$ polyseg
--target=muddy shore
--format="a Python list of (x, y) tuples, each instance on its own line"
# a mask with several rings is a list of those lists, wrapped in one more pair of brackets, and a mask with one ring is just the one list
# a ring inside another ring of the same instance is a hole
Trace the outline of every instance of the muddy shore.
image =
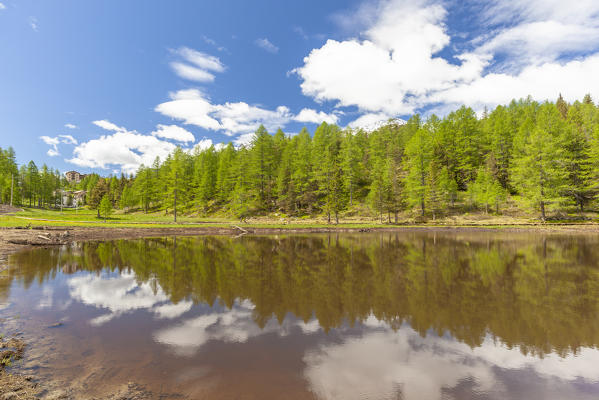
[(386, 232), (410, 232), (419, 231), (442, 232), (525, 232), (579, 234), (599, 234), (599, 224), (538, 224), (536, 225), (513, 225), (485, 227), (484, 225), (470, 226), (436, 226), (432, 225), (410, 226), (384, 226), (372, 228), (358, 228), (337, 226), (313, 228), (307, 227), (272, 228), (268, 227), (239, 227), (234, 225), (219, 227), (163, 227), (141, 228), (132, 227), (114, 228), (69, 226), (71, 227), (43, 226), (8, 228), (0, 228), (0, 257), (30, 247), (64, 245), (74, 242), (121, 239), (133, 239), (147, 237), (213, 235), (229, 235), (236, 236), (246, 234), (256, 234), (260, 235), (271, 234), (343, 233)]

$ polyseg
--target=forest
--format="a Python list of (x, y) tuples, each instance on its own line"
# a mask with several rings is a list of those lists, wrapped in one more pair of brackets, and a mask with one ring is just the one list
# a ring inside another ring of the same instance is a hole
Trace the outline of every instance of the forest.
[(120, 209), (124, 212), (158, 212), (204, 216), (225, 215), (243, 220), (253, 216), (274, 214), (287, 217), (326, 216), (328, 222), (338, 222), (343, 216), (359, 214), (391, 223), (406, 215), (423, 220), (473, 211), (501, 214), (509, 206), (538, 216), (543, 221), (556, 215), (576, 214), (595, 209), (599, 192), (599, 110), (589, 95), (569, 105), (560, 95), (556, 101), (540, 103), (528, 98), (486, 110), (479, 117), (472, 108), (463, 106), (442, 118), (432, 115), (425, 119), (416, 114), (406, 121), (393, 120), (373, 131), (344, 128), (322, 122), (312, 134), (305, 128), (295, 135), (287, 135), (280, 129), (273, 135), (260, 126), (248, 146), (218, 145), (205, 149), (187, 150), (178, 148), (164, 160), (156, 159), (152, 165), (142, 165), (134, 175), (101, 177), (97, 174), (90, 174), (78, 184), (68, 184), (59, 172), (44, 165), (40, 170), (33, 161), (18, 167), (12, 147), (0, 151), (0, 202), (24, 206), (55, 207), (60, 203), (58, 193), (59, 189), (86, 190), (86, 205), (93, 209)]

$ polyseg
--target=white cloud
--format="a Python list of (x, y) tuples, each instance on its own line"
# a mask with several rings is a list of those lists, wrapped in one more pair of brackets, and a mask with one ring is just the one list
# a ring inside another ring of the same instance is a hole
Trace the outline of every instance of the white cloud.
[(186, 47), (182, 47), (174, 52), (187, 61), (202, 69), (217, 72), (224, 72), (225, 67), (222, 63), (218, 57), (212, 56), (202, 52), (192, 49)]
[(288, 123), (292, 117), (289, 109), (285, 106), (279, 106), (274, 110), (269, 110), (242, 102), (230, 103), (228, 102), (224, 104), (214, 106), (214, 116), (219, 119), (224, 133), (231, 135), (244, 132), (256, 131), (260, 125), (264, 125), (267, 130), (272, 132)]
[(61, 143), (70, 144), (74, 144), (74, 145), (78, 144), (78, 141), (71, 135), (58, 135), (58, 139), (59, 137), (61, 139)]
[(361, 116), (347, 125), (351, 128), (363, 129), (367, 131), (371, 131), (382, 125), (387, 122), (390, 118), (389, 114), (381, 113), (368, 113)]
[(204, 138), (201, 140), (194, 146), (193, 151), (200, 151), (205, 150), (209, 148), (213, 145), (213, 141), (212, 140), (207, 138)]
[(318, 112), (314, 109), (304, 108), (294, 117), (294, 120), (299, 122), (320, 124), (319, 123), (325, 122), (329, 124), (336, 124), (339, 118), (335, 113), (329, 114), (322, 111)]
[(0, 10), (6, 9), (6, 6), (2, 3), (0, 3)]
[(220, 46), (216, 41), (211, 38), (204, 35), (203, 34), (202, 39), (204, 42), (213, 46), (219, 51), (224, 52), (228, 51), (227, 50), (224, 46)]
[(70, 278), (68, 282), (71, 297), (76, 300), (85, 304), (108, 310), (110, 314), (104, 315), (102, 319), (93, 321), (96, 326), (106, 322), (116, 316), (139, 309), (149, 309), (158, 304), (166, 301), (169, 299), (159, 286), (155, 293), (155, 286), (150, 282), (139, 284), (134, 273), (129, 273), (123, 272), (117, 277), (110, 277), (103, 274), (99, 275), (90, 275)]
[(76, 125), (69, 123), (68, 123), (64, 125), (66, 128), (71, 129), (76, 129), (77, 127)]
[(155, 285), (154, 282), (139, 283), (134, 273), (121, 273), (118, 277), (113, 277), (103, 274), (69, 278), (68, 284), (70, 295), (73, 299), (109, 312), (95, 318), (90, 321), (92, 325), (99, 326), (121, 315), (140, 309), (145, 309), (155, 314), (158, 319), (173, 319), (182, 315), (191, 309), (193, 305), (192, 301), (184, 300), (176, 304), (170, 303), (167, 296), (159, 285)]
[(254, 137), (254, 133), (245, 133), (236, 138), (233, 142), (233, 143), (236, 147), (245, 146), (249, 146), (249, 145), (252, 141)]
[(159, 113), (181, 121), (186, 124), (195, 125), (205, 129), (218, 131), (231, 136), (255, 131), (262, 123), (268, 131), (273, 131), (287, 124), (293, 117), (288, 108), (282, 105), (273, 110), (269, 110), (242, 102), (229, 102), (222, 104), (212, 104), (200, 90), (193, 89), (179, 91), (170, 95), (171, 101), (159, 104), (155, 109)]
[(579, 100), (588, 92), (599, 94), (599, 73), (599, 54), (580, 60), (571, 61), (565, 64), (555, 63), (548, 63), (537, 66), (529, 66), (525, 68), (517, 75), (512, 75), (505, 73), (492, 73), (468, 83), (429, 96), (432, 102), (440, 102), (452, 104), (464, 104), (482, 109), (484, 105), (504, 104), (515, 98), (523, 98), (530, 94), (538, 100), (556, 99), (561, 92), (567, 101)]
[(184, 300), (176, 304), (169, 303), (157, 306), (155, 306), (152, 310), (157, 316), (158, 318), (165, 319), (173, 319), (179, 317), (184, 314), (192, 308), (193, 304), (191, 301)]
[(77, 140), (70, 135), (58, 135), (57, 137), (41, 136), (40, 139), (46, 144), (51, 146), (51, 150), (50, 148), (47, 152), (48, 156), (52, 157), (60, 155), (60, 153), (58, 150), (58, 146), (60, 143), (69, 144), (77, 144)]
[(195, 138), (192, 133), (176, 125), (164, 125), (158, 124), (156, 131), (151, 132), (151, 135), (162, 138), (176, 140), (176, 141), (186, 143), (195, 141)]
[(128, 131), (125, 128), (117, 126), (117, 125), (109, 121), (105, 120), (95, 120), (97, 121), (93, 121), (93, 124), (103, 129), (111, 131), (120, 132), (124, 132)]
[(178, 62), (172, 62), (170, 65), (177, 75), (185, 79), (201, 82), (213, 82), (216, 77), (212, 74), (199, 68)]
[(73, 150), (73, 158), (67, 161), (83, 167), (108, 169), (112, 165), (120, 166), (121, 170), (126, 173), (134, 173), (141, 164), (151, 165), (155, 158), (164, 159), (177, 148), (174, 144), (151, 135), (145, 135), (120, 127), (109, 121), (101, 120), (92, 122), (103, 129), (115, 132), (111, 135), (104, 135), (99, 138), (82, 143)]
[(354, 39), (343, 41), (329, 40), (321, 48), (313, 50), (304, 60), (304, 65), (294, 71), (304, 80), (301, 84), (302, 92), (320, 101), (335, 100), (339, 106), (357, 106), (363, 111), (393, 115), (411, 113), (419, 104), (419, 98), (432, 91), (437, 91), (477, 78), (486, 64), (486, 59), (476, 54), (462, 54), (459, 65), (451, 64), (435, 54), (446, 46), (450, 41), (443, 24), (447, 12), (442, 6), (421, 0), (416, 2), (398, 1), (382, 2), (377, 10), (378, 14), (373, 23), (363, 32), (364, 40)]
[[(438, 0), (382, 0), (364, 2), (357, 12), (337, 16), (337, 20), (347, 31), (359, 29), (356, 35), (345, 40), (329, 40), (321, 47), (312, 50), (302, 66), (293, 70), (300, 78), (302, 92), (318, 101), (335, 101), (338, 107), (355, 106), (370, 119), (375, 115), (397, 116), (407, 114), (433, 106), (442, 111), (459, 104), (492, 106), (530, 95), (539, 100), (555, 99), (560, 92), (568, 93), (568, 100), (581, 99), (588, 91), (597, 98), (599, 87), (596, 83), (596, 73), (590, 73), (596, 65), (599, 47), (599, 1), (585, 0), (571, 4), (553, 0), (495, 0), (491, 2), (470, 2), (472, 13), (471, 24), (480, 25), (487, 35), (458, 45), (449, 33), (461, 38), (468, 37), (469, 32), (455, 32), (446, 26), (447, 16), (459, 7), (457, 3)], [(456, 56), (450, 61), (445, 54), (453, 52)], [(358, 118), (356, 124), (364, 122)]]
[(262, 329), (254, 322), (253, 313), (255, 305), (246, 299), (245, 301), (236, 301), (232, 308), (224, 310), (212, 309), (209, 313), (183, 321), (180, 325), (165, 328), (158, 331), (154, 334), (154, 339), (158, 342), (172, 347), (180, 355), (192, 355), (210, 340), (216, 340), (227, 343), (245, 343), (251, 338), (272, 333), (282, 336), (288, 336), (292, 330), (299, 328), (304, 334), (311, 334), (320, 330), (317, 320), (312, 320), (307, 323), (300, 320), (286, 318), (281, 325), (275, 318), (271, 318)]
[(58, 138), (57, 137), (41, 136), (40, 139), (46, 144), (55, 146), (59, 144), (60, 142)]
[(38, 23), (38, 21), (36, 17), (31, 16), (28, 20), (30, 27), (36, 32), (38, 32), (39, 28)]
[(172, 52), (184, 59), (185, 62), (176, 61), (169, 64), (177, 75), (185, 79), (201, 82), (213, 82), (215, 78), (214, 74), (211, 72), (222, 72), (226, 69), (219, 58), (196, 50), (185, 47), (182, 47)]
[(541, 358), (522, 351), (518, 346), (509, 348), (488, 335), (480, 346), (472, 347), (447, 336), (441, 337), (430, 335), (424, 337), (405, 324), (396, 332), (371, 316), (365, 329), (359, 337), (350, 337), (339, 343), (323, 344), (305, 354), (304, 359), (306, 366), (304, 373), (312, 391), (322, 400), (342, 399), (347, 400), (369, 398), (400, 398), (408, 400), (444, 399), (444, 391), (455, 387), (466, 380), (476, 392), (486, 394), (491, 398), (511, 398), (509, 388), (504, 383), (499, 369), (517, 371), (534, 371), (546, 390), (549, 382), (560, 390), (547, 390), (544, 394), (546, 399), (577, 398), (577, 393), (565, 393), (574, 390), (568, 384), (580, 380), (591, 383), (599, 382), (599, 370), (593, 366), (599, 362), (599, 350), (587, 347), (574, 354), (562, 356), (552, 353)]
[(259, 47), (269, 52), (274, 54), (278, 52), (279, 48), (268, 40), (267, 38), (260, 38), (255, 40), (255, 44)]
[(217, 130), (221, 129), (220, 123), (209, 115), (212, 111), (212, 105), (197, 88), (179, 91), (170, 95), (171, 101), (159, 104), (154, 110), (158, 112), (174, 119), (183, 121), (186, 124), (196, 125), (205, 129), (213, 130)]

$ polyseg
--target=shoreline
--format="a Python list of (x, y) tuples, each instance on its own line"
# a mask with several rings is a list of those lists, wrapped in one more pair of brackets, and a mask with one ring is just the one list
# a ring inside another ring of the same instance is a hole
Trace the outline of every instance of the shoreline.
[(0, 273), (3, 269), (8, 255), (21, 250), (38, 247), (49, 247), (69, 244), (74, 242), (125, 239), (137, 239), (146, 237), (219, 235), (226, 236), (284, 234), (371, 233), (378, 232), (384, 233), (405, 232), (500, 232), (523, 233), (558, 234), (599, 234), (599, 224), (523, 224), (489, 225), (478, 224), (466, 225), (399, 225), (362, 227), (337, 225), (315, 227), (311, 226), (291, 225), (283, 227), (277, 226), (246, 225), (198, 226), (173, 225), (160, 227), (124, 227), (80, 226), (76, 225), (56, 226), (0, 227)]

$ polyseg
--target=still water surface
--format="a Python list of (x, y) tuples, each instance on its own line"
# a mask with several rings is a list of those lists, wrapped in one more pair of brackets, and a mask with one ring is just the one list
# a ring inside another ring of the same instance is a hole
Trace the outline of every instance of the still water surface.
[(590, 399), (599, 399), (599, 237), (475, 232), (458, 233), (404, 232), (351, 235), (271, 236), (164, 238), (83, 243), (66, 247), (23, 252), (10, 256), (9, 278), (0, 281), (0, 330), (21, 332), (29, 343), (28, 356), (15, 369), (60, 383), (80, 397), (104, 395), (117, 385), (136, 381), (156, 393), (179, 393), (183, 398), (232, 399)]

